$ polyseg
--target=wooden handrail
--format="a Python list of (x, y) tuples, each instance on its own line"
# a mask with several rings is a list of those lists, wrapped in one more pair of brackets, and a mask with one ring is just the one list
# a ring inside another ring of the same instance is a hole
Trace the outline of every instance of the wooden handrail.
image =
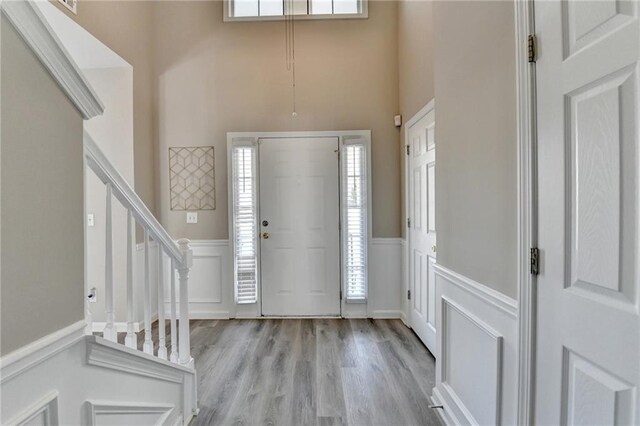
[(110, 184), (113, 194), (123, 205), (127, 210), (131, 211), (139, 225), (148, 231), (151, 238), (163, 247), (168, 255), (176, 261), (176, 266), (179, 268), (186, 265), (186, 260), (184, 254), (167, 232), (152, 214), (144, 203), (122, 176), (113, 166), (89, 134), (85, 130), (84, 135), (84, 153), (87, 164), (96, 175), (105, 185)]

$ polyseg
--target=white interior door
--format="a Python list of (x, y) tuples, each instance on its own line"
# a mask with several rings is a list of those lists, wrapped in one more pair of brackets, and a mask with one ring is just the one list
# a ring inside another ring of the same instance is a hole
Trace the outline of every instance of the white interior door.
[(566, 2), (536, 1), (535, 13), (540, 56), (536, 64), (537, 82), (539, 237), (542, 263), (538, 283), (536, 394), (535, 424), (570, 424), (624, 425), (640, 423), (640, 335), (639, 298), (640, 288), (639, 217), (639, 75), (640, 33), (637, 1), (570, 1)]
[(339, 174), (338, 137), (323, 138), (303, 138), (261, 139), (259, 144), (260, 168), (260, 201), (262, 314), (268, 316), (312, 316), (340, 314)]
[(409, 300), (410, 304), (411, 326), (432, 353), (435, 353), (436, 336), (435, 315), (435, 284), (434, 265), (436, 261), (435, 195), (435, 140), (434, 136), (435, 112), (432, 110), (421, 119), (408, 129), (409, 148), (408, 163), (409, 187), (408, 191), (409, 203), (409, 279), (411, 296)]

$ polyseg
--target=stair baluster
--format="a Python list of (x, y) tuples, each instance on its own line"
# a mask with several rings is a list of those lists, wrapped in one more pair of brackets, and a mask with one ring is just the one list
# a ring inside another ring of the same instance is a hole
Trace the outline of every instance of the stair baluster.
[(127, 334), (125, 338), (125, 345), (131, 348), (137, 348), (137, 339), (134, 327), (134, 313), (133, 278), (133, 241), (135, 230), (135, 224), (132, 212), (128, 209), (127, 218), (127, 291)]
[(112, 187), (111, 183), (106, 183), (106, 190), (105, 241), (105, 288), (106, 324), (103, 333), (104, 338), (111, 341), (117, 341), (117, 333), (114, 327), (115, 316), (114, 311), (114, 289), (113, 272), (114, 268), (113, 263), (113, 243), (112, 220)]
[(164, 252), (160, 244), (158, 244), (158, 285), (157, 294), (158, 326), (158, 347), (157, 356), (162, 359), (167, 359), (166, 341), (165, 332), (165, 309), (164, 286), (164, 267), (163, 262)]

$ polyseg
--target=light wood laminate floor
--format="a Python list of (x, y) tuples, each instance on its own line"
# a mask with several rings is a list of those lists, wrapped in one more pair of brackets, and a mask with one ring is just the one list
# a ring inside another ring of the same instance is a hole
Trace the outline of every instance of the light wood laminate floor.
[(198, 375), (199, 415), (192, 421), (193, 425), (440, 425), (428, 398), (434, 385), (434, 359), (413, 333), (398, 320), (294, 319), (191, 321), (191, 344)]

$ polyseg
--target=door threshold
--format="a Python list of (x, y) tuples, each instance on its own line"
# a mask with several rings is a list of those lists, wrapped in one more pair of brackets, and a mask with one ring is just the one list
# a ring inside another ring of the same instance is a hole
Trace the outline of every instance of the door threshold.
[(341, 319), (344, 318), (340, 315), (263, 315), (257, 318), (264, 319)]

